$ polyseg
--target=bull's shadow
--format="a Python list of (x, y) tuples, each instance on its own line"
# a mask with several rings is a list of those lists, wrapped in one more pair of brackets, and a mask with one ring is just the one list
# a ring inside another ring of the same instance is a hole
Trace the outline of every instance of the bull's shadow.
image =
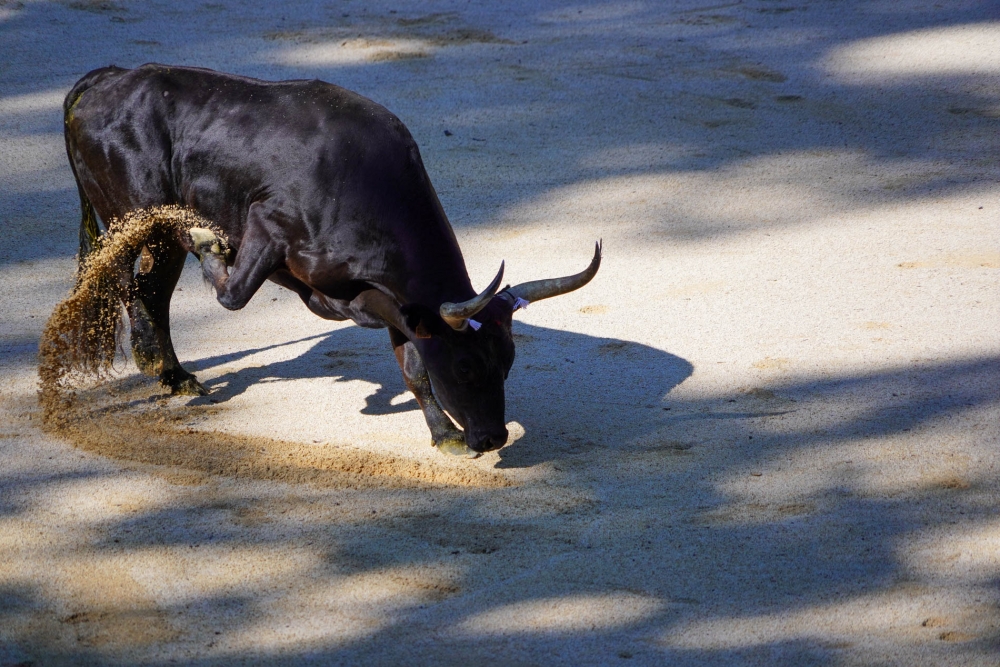
[[(693, 366), (686, 360), (656, 348), (632, 342), (546, 328), (515, 322), (516, 358), (506, 385), (507, 421), (518, 421), (525, 429), (524, 437), (501, 451), (501, 467), (523, 467), (558, 458), (581, 447), (620, 447), (654, 429), (662, 419), (665, 395), (692, 374)], [(316, 341), (305, 353), (284, 361), (234, 370), (203, 381), (212, 394), (194, 400), (192, 404), (223, 403), (257, 383), (314, 378), (334, 378), (340, 381), (362, 380), (378, 385), (360, 412), (373, 415), (413, 411), (413, 418), (423, 421), (414, 398), (393, 404), (392, 399), (406, 390), (385, 331), (349, 327), (306, 338), (195, 360), (191, 366), (202, 369), (234, 363), (249, 356), (276, 347), (311, 341)]]

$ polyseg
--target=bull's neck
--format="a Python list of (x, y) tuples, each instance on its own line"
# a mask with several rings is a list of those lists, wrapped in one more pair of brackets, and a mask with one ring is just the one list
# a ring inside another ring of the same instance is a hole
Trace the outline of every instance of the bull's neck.
[(401, 290), (396, 294), (402, 305), (409, 303), (422, 304), (435, 309), (445, 302), (459, 302), (469, 300), (477, 295), (463, 263), (460, 270), (455, 269), (445, 272), (437, 272), (432, 276), (426, 276), (422, 278), (410, 277), (404, 283)]
[(425, 242), (408, 245), (405, 253), (405, 270), (397, 273), (393, 291), (402, 304), (417, 303), (436, 309), (443, 302), (460, 302), (473, 298), (477, 293), (472, 284), (461, 250), (453, 236), (433, 246)]

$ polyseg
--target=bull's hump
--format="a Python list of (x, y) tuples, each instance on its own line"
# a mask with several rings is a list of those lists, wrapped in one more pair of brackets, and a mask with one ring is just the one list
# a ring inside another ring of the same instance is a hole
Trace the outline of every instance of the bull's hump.
[(153, 85), (167, 95), (178, 95), (181, 101), (203, 104), (210, 99), (231, 109), (250, 107), (260, 110), (282, 112), (282, 121), (298, 123), (323, 119), (328, 121), (349, 119), (362, 126), (381, 126), (408, 134), (400, 120), (386, 108), (370, 99), (342, 87), (316, 79), (304, 80), (268, 81), (200, 68), (174, 67), (156, 64), (147, 64), (132, 71), (145, 82)]

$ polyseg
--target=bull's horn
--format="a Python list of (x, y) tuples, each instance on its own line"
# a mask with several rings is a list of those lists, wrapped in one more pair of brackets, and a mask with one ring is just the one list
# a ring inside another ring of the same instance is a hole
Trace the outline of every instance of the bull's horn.
[(498, 290), (504, 273), (504, 263), (501, 261), (501, 266), (496, 276), (489, 286), (481, 293), (475, 297), (467, 301), (459, 303), (452, 303), (448, 302), (441, 304), (439, 311), (441, 318), (457, 331), (464, 331), (468, 325), (468, 320), (480, 311), (487, 305)]
[(516, 298), (522, 299), (528, 302), (533, 302), (567, 293), (580, 288), (587, 284), (596, 274), (600, 266), (602, 255), (602, 242), (598, 241), (595, 245), (595, 254), (588, 268), (580, 273), (566, 277), (526, 282), (507, 289), (506, 291)]

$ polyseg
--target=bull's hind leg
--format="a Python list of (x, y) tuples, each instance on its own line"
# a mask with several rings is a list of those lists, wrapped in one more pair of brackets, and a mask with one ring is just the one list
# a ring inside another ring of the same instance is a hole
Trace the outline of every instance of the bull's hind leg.
[(464, 433), (457, 428), (440, 406), (433, 394), (429, 376), (421, 358), (414, 345), (397, 329), (389, 327), (390, 339), (407, 387), (414, 395), (423, 413), (432, 435), (432, 444), (442, 452), (450, 455), (474, 458), (480, 455), (467, 446)]
[(169, 327), (169, 309), (171, 297), (182, 271), (186, 255), (185, 249), (174, 240), (164, 235), (149, 242), (140, 261), (140, 267), (133, 280), (133, 295), (128, 309), (131, 326), (131, 346), (137, 367), (145, 374), (158, 377), (164, 386), (169, 386), (173, 394), (188, 395), (207, 395), (207, 391), (192, 374), (188, 372), (180, 365), (173, 347)]

